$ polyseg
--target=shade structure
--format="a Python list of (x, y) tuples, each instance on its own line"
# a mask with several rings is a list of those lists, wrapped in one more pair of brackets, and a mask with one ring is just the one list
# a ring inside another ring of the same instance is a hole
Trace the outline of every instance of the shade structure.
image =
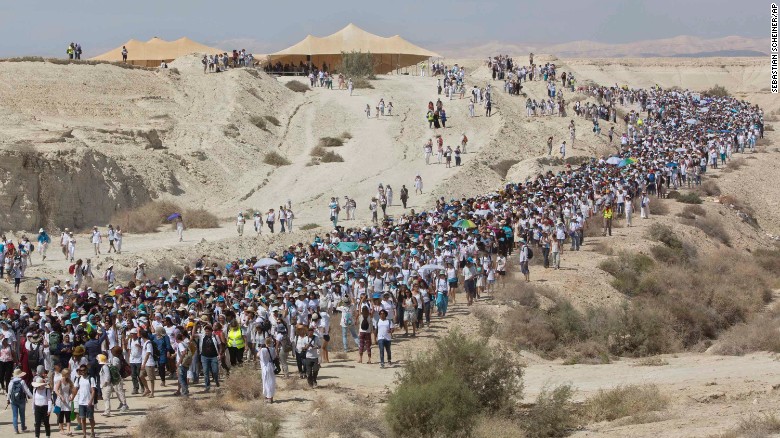
[(188, 38), (183, 37), (174, 41), (168, 41), (155, 37), (145, 42), (133, 39), (116, 48), (91, 59), (105, 61), (118, 62), (122, 62), (122, 47), (125, 46), (128, 51), (128, 58), (127, 62), (130, 64), (148, 67), (158, 67), (163, 61), (170, 62), (179, 57), (195, 53), (198, 54), (212, 54), (223, 53), (224, 51), (220, 49), (207, 46), (196, 42)]
[(398, 68), (407, 67), (440, 55), (415, 45), (397, 35), (392, 37), (381, 37), (370, 33), (350, 23), (346, 27), (331, 35), (324, 37), (317, 37), (309, 35), (297, 44), (275, 53), (269, 55), (271, 63), (291, 64), (296, 66), (310, 62), (315, 66), (320, 67), (324, 64), (328, 65), (330, 69), (339, 65), (342, 58), (342, 53), (359, 52), (373, 54), (376, 73), (386, 73)]

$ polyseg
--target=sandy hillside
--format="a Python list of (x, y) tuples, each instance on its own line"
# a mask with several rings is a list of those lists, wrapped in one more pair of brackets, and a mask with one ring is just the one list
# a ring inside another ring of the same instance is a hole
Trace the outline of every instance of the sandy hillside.
[[(424, 165), (420, 147), (432, 135), (424, 119), (426, 103), (436, 100), (436, 79), (401, 76), (382, 76), (371, 90), (357, 90), (352, 98), (344, 91), (315, 89), (304, 94), (290, 92), (281, 80), (245, 71), (203, 76), (196, 58), (173, 62), (179, 73), (121, 69), (107, 66), (66, 66), (37, 63), (0, 63), (0, 155), (0, 199), (14, 200), (20, 207), (3, 218), (3, 229), (31, 229), (31, 225), (66, 216), (82, 226), (90, 226), (116, 209), (159, 197), (176, 197), (183, 205), (204, 206), (227, 219), (238, 208), (272, 208), (292, 199), (298, 225), (315, 222), (320, 228), (291, 234), (238, 237), (229, 221), (212, 230), (188, 230), (181, 244), (170, 230), (144, 235), (126, 235), (123, 255), (93, 257), (98, 270), (112, 261), (126, 274), (138, 258), (145, 258), (155, 275), (167, 274), (161, 268), (190, 263), (196, 255), (210, 254), (218, 261), (271, 251), (327, 231), (327, 202), (330, 196), (355, 196), (358, 203), (358, 226), (369, 218), (368, 201), (380, 182), (399, 190), (403, 183), (410, 187), (417, 172), (425, 179), (425, 195), (411, 197), (412, 208), (429, 208), (435, 199), (494, 191), (508, 179), (520, 181), (550, 167), (544, 164), (546, 137), (565, 138), (570, 117), (526, 118), (523, 97), (505, 96), (498, 86), (493, 117), (467, 118), (467, 100), (444, 101), (450, 120), (444, 134), (445, 144), (455, 144), (463, 131), (471, 138), (462, 168), (445, 170), (444, 165)], [(522, 359), (526, 363), (525, 400), (530, 403), (545, 385), (572, 382), (580, 401), (601, 389), (629, 383), (656, 383), (673, 403), (657, 420), (644, 424), (600, 423), (579, 429), (573, 436), (706, 437), (733, 427), (750, 414), (776, 411), (780, 396), (776, 357), (762, 352), (734, 358), (698, 352), (660, 357), (661, 366), (646, 366), (639, 360), (623, 359), (604, 365), (566, 365), (523, 352)], [(659, 85), (705, 89), (717, 83), (762, 106), (768, 114), (780, 107), (764, 90), (769, 79), (759, 60), (563, 60), (555, 61), (584, 80), (641, 87)], [(553, 288), (579, 307), (621, 304), (626, 298), (610, 286), (610, 276), (596, 266), (605, 257), (597, 250), (603, 242), (616, 250), (649, 251), (651, 243), (642, 238), (647, 227), (656, 222), (673, 226), (680, 236), (700, 242), (703, 254), (719, 248), (696, 228), (679, 225), (674, 216), (683, 205), (670, 202), (670, 214), (639, 222), (635, 228), (617, 228), (612, 239), (589, 237), (580, 253), (565, 252), (563, 271), (534, 270), (534, 280)], [(734, 172), (712, 171), (724, 193), (742, 197), (755, 211), (759, 229), (743, 223), (735, 211), (709, 197), (702, 206), (708, 215), (721, 218), (734, 247), (742, 251), (768, 247), (780, 232), (780, 189), (773, 179), (780, 137), (768, 130), (769, 145)], [(353, 363), (354, 354), (322, 368), (323, 381), (333, 385), (313, 391), (289, 388), (280, 382), (279, 405), (291, 413), (308, 413), (321, 397), (332, 404), (359, 402), (374, 406), (382, 402), (393, 383), (394, 370)], [(432, 344), (434, 338), (452, 328), (478, 330), (473, 310), (457, 304), (449, 319), (438, 321), (418, 338), (402, 338), (393, 347), (394, 355), (403, 362)], [(157, 399), (130, 398), (131, 414), (99, 419), (101, 436), (121, 437), (149, 410), (172, 405), (170, 386)], [(309, 166), (310, 152), (322, 136), (337, 136), (346, 131), (354, 137), (336, 150), (346, 161)], [(577, 118), (578, 139), (571, 153), (577, 157), (611, 153), (605, 138), (591, 135), (588, 121)], [(62, 277), (68, 264), (54, 249), (44, 265), (35, 257), (29, 276)], [(491, 83), (488, 70), (477, 60), (460, 60), (471, 72), (467, 85)], [(366, 119), (363, 109), (383, 98), (395, 106), (393, 117)], [(306, 429), (292, 414), (283, 422), (282, 437), (302, 436)], [(274, 149), (292, 161), (279, 169), (262, 163), (262, 157)], [(528, 84), (524, 90), (532, 99), (546, 96), (542, 82)], [(251, 123), (252, 117), (276, 116), (279, 126), (268, 123), (264, 131)], [(7, 433), (10, 411), (0, 411), (0, 434)], [(23, 293), (33, 293), (35, 280), (23, 282)], [(396, 201), (389, 214), (402, 213)], [(57, 196), (67, 186), (72, 196)], [(537, 56), (543, 62), (557, 58)]]

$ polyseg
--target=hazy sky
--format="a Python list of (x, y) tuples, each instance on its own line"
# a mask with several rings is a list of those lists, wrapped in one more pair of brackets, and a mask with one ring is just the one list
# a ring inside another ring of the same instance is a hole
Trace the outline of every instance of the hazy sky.
[(127, 2), (111, 0), (0, 0), (0, 57), (27, 55), (63, 56), (70, 41), (81, 42), (86, 58), (115, 47), (132, 38), (145, 40), (155, 36), (171, 40), (185, 35), (197, 41), (225, 49), (245, 48), (259, 54), (284, 49), (309, 34), (325, 36), (352, 22), (370, 32), (383, 36), (401, 35), (413, 42), (434, 50), (455, 45), (476, 45), (492, 41), (514, 44), (527, 43), (559, 43), (576, 40), (592, 40), (602, 42), (624, 42), (687, 35), (714, 37), (732, 35), (760, 37), (769, 37), (769, 3), (756, 1), (712, 0), (566, 0), (562, 1), (528, 0), (443, 1), (407, 0), (382, 1), (330, 0), (319, 1), (301, 0), (272, 1), (264, 0), (138, 0)]

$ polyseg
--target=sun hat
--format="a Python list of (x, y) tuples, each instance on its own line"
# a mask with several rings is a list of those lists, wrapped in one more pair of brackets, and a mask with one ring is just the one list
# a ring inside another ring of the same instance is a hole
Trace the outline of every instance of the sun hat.
[(72, 354), (74, 356), (83, 356), (85, 353), (85, 349), (82, 345), (75, 347)]
[(35, 388), (41, 387), (42, 386), (46, 386), (47, 384), (42, 377), (38, 376), (40, 377), (35, 377), (35, 378), (32, 383), (32, 387)]
[(108, 359), (106, 355), (102, 354), (98, 354), (96, 358), (99, 364), (102, 365), (106, 364)]
[(26, 376), (27, 373), (23, 371), (20, 369), (15, 369), (13, 373), (13, 377), (22, 377)]

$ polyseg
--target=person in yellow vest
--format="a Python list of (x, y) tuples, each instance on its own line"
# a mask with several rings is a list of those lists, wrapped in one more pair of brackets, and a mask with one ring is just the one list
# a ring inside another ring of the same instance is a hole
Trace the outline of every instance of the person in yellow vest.
[(608, 233), (611, 237), (612, 226), (613, 214), (613, 210), (611, 204), (606, 204), (603, 211), (603, 223), (604, 227), (603, 232), (603, 236), (607, 236)]
[(245, 346), (244, 335), (237, 319), (233, 319), (228, 326), (227, 337), (227, 344), (231, 366), (235, 366), (243, 363), (243, 359)]
[(74, 57), (75, 50), (73, 44), (74, 43), (71, 43), (66, 50), (66, 54), (67, 54), (69, 59), (73, 59)]

